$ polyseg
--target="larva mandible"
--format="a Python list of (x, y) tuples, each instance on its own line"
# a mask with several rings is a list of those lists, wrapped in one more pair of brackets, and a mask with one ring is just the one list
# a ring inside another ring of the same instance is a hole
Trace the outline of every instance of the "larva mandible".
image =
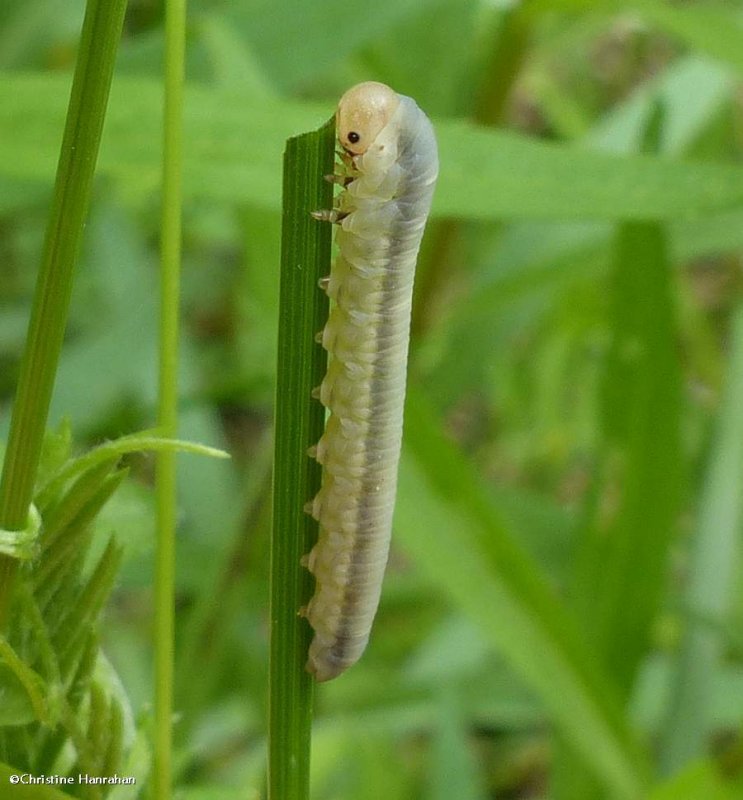
[(413, 281), (416, 262), (438, 172), (437, 148), (432, 125), (413, 100), (378, 82), (366, 82), (353, 87), (342, 96), (336, 113), (337, 135), (343, 151), (341, 173), (332, 179), (344, 186), (333, 211), (316, 213), (316, 218), (339, 223), (336, 236), (339, 253), (328, 278), (320, 282), (333, 303), (320, 341), (329, 354), (328, 371), (315, 395), (330, 411), (325, 432), (311, 454), (323, 465), (321, 490), (306, 508), (319, 522), (319, 541), (302, 562), (316, 577), (316, 592), (303, 612), (315, 631), (306, 668), (321, 682), (336, 677), (359, 659), (367, 644), (379, 600), (388, 555), (401, 441)]

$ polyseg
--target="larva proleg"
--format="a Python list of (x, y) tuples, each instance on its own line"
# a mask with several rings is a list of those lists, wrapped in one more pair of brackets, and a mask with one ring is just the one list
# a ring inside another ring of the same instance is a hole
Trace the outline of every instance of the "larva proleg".
[(437, 147), (431, 123), (414, 101), (379, 83), (369, 82), (352, 87), (341, 99), (335, 116), (343, 172), (334, 181), (343, 187), (334, 211), (314, 212), (315, 218), (337, 224), (336, 241), (339, 252), (328, 279), (320, 283), (333, 302), (321, 340), (329, 355), (328, 373), (314, 395), (330, 410), (327, 426), (317, 450), (323, 467), (321, 490), (308, 506), (319, 522), (319, 538), (305, 562), (316, 579), (316, 591), (305, 611), (314, 632), (306, 668), (321, 682), (335, 677), (358, 660), (365, 649), (378, 604), (389, 548), (401, 440), (413, 281), (416, 261), (438, 173)]

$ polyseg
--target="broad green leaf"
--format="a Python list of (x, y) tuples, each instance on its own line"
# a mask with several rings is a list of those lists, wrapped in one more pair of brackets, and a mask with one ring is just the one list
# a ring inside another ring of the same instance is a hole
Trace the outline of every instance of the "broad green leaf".
[[(463, 122), (441, 121), (437, 123), (442, 168), (433, 211), (440, 215), (486, 220), (526, 218), (551, 219), (662, 219), (693, 216), (743, 205), (743, 167), (679, 162), (645, 156), (616, 157), (538, 141), (523, 136), (480, 128)], [(317, 127), (333, 108), (334, 102), (322, 106), (283, 101), (247, 105), (236, 92), (191, 86), (186, 94), (186, 133), (185, 188), (188, 195), (235, 201), (277, 210), (280, 196), (280, 153), (283, 140), (294, 132)], [(0, 151), (4, 152), (0, 177), (46, 180), (50, 177), (67, 86), (66, 78), (42, 75), (5, 75), (0, 82)], [(114, 84), (99, 171), (114, 177), (133, 198), (151, 194), (159, 185), (159, 158), (151, 143), (159, 137), (160, 90), (152, 80), (128, 78)], [(14, 133), (20, 125), (26, 133), (21, 138)]]

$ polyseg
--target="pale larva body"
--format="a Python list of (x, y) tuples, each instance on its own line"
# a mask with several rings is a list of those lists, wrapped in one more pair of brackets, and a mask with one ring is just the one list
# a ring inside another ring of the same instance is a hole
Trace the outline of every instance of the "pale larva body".
[(337, 114), (338, 138), (347, 155), (348, 173), (337, 209), (339, 253), (326, 286), (333, 305), (321, 341), (329, 356), (329, 366), (318, 396), (330, 412), (326, 429), (318, 444), (316, 458), (323, 465), (322, 488), (311, 504), (311, 513), (319, 522), (319, 539), (304, 563), (316, 577), (316, 591), (304, 612), (315, 632), (306, 666), (318, 681), (331, 680), (357, 661), (365, 649), (379, 601), (383, 576), (388, 556), (401, 441), (413, 282), (417, 257), (438, 171), (437, 147), (431, 123), (411, 98), (398, 95), (382, 84), (370, 83), (357, 85), (342, 97)]

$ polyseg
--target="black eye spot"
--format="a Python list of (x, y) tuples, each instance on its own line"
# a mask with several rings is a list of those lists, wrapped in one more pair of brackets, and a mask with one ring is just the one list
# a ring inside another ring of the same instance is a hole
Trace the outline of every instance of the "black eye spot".
[(361, 138), (360, 134), (354, 131), (348, 132), (348, 141), (353, 144), (355, 144), (359, 142)]

